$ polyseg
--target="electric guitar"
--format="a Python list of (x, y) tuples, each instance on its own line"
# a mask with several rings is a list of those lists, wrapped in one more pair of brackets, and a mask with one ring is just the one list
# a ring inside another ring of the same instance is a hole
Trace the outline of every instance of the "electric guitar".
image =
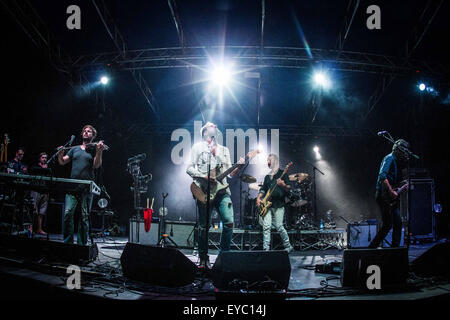
[(0, 152), (0, 162), (7, 162), (7, 147), (10, 142), (10, 141), (9, 137), (7, 133), (4, 134), (4, 139), (1, 145)]
[[(218, 174), (220, 167), (218, 167), (211, 169), (210, 176), (212, 178), (215, 180), (210, 182), (210, 201), (214, 200), (218, 192), (228, 187), (228, 184), (226, 178), (230, 173), (240, 166), (245, 164), (236, 163), (228, 169), (222, 173)], [(196, 178), (199, 183), (200, 183), (200, 187), (194, 182), (191, 184), (190, 189), (194, 197), (202, 203), (206, 205), (207, 199), (206, 195), (207, 193), (207, 177), (203, 177), (201, 178)], [(251, 158), (255, 157), (261, 151), (256, 150), (254, 151), (250, 151), (245, 158), (245, 163)]]
[(399, 187), (397, 186), (393, 187), (394, 191), (398, 194), (398, 197), (394, 198), (393, 197), (389, 190), (385, 185), (386, 184), (382, 183), (382, 190), (381, 197), (384, 202), (390, 206), (393, 206), (397, 204), (397, 203), (400, 199), (400, 194), (406, 191), (409, 185), (407, 181), (403, 181), (398, 185), (402, 185)]
[[(278, 185), (275, 180), (275, 185), (270, 188), (264, 197), (261, 201), (261, 203), (257, 208), (256, 210), (258, 214), (261, 218), (264, 218), (272, 204), (271, 199), (271, 197), (274, 191), (278, 186)], [(281, 176), (280, 175), (280, 179), (282, 179), (292, 165), (294, 163), (290, 162), (289, 163), (285, 168)]]

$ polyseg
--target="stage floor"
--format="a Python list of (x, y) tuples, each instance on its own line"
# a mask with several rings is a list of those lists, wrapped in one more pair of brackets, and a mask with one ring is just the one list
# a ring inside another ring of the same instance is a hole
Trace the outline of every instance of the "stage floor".
[[(87, 279), (83, 280), (82, 289), (75, 292), (69, 292), (65, 282), (68, 276), (63, 274), (69, 264), (64, 264), (45, 260), (37, 261), (28, 261), (10, 253), (1, 252), (0, 261), (0, 278), (4, 284), (8, 283), (13, 287), (28, 286), (32, 283), (39, 288), (40, 292), (38, 299), (46, 299), (44, 292), (48, 292), (50, 298), (54, 294), (59, 298), (63, 297), (59, 292), (65, 292), (69, 296), (77, 295), (77, 297), (89, 299), (102, 298), (126, 300), (139, 300), (143, 299), (162, 300), (215, 300), (214, 287), (210, 281), (197, 276), (194, 285), (176, 289), (152, 286), (123, 278), (121, 272), (120, 257), (128, 239), (119, 237), (115, 238), (108, 237), (95, 240), (99, 250), (98, 256), (96, 260), (80, 266)], [(314, 265), (335, 261), (341, 261), (343, 250), (329, 249), (323, 250), (294, 251), (289, 254), (291, 269), (289, 287), (287, 291), (286, 300), (407, 300), (449, 297), (450, 283), (446, 282), (432, 283), (419, 279), (413, 289), (392, 293), (374, 294), (345, 291), (340, 284), (339, 275), (315, 273)], [(419, 256), (436, 243), (416, 245), (410, 246), (409, 255), (410, 261)], [(179, 249), (182, 253), (192, 261), (198, 265), (198, 258), (193, 250)], [(212, 266), (217, 256), (217, 250), (210, 250), (210, 260)], [(61, 235), (51, 235), (52, 241), (61, 241)], [(23, 298), (23, 290), (18, 290), (19, 298)], [(12, 292), (9, 298), (15, 298)], [(46, 287), (52, 290), (42, 290)]]

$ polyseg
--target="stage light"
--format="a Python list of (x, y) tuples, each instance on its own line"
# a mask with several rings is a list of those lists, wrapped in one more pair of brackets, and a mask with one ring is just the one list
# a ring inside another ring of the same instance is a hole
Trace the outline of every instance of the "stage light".
[(424, 91), (426, 89), (426, 85), (423, 83), (422, 82), (419, 86), (420, 91)]
[(329, 88), (331, 83), (326, 74), (325, 74), (321, 72), (316, 72), (314, 75), (314, 81), (315, 83), (323, 88)]
[(319, 151), (319, 147), (318, 146), (314, 146), (313, 151), (315, 152), (316, 160), (320, 160), (322, 159), (321, 155)]
[(230, 69), (224, 66), (216, 66), (213, 71), (211, 79), (214, 85), (221, 87), (226, 86), (228, 85), (231, 79), (231, 73)]
[(104, 85), (105, 85), (109, 82), (109, 78), (105, 76), (102, 76), (100, 80), (100, 82)]

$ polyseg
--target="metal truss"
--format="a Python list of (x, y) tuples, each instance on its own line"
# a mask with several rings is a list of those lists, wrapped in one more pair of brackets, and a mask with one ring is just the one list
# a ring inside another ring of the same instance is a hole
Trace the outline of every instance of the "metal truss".
[[(244, 124), (240, 125), (230, 124), (221, 124), (220, 126), (223, 133), (228, 129), (241, 129), (245, 131), (248, 129), (265, 129), (269, 130), (274, 129), (279, 129), (279, 137), (299, 137), (303, 136), (326, 137), (362, 137), (373, 136), (376, 134), (368, 129), (363, 128), (312, 126), (285, 125), (263, 124), (258, 127), (254, 125)], [(191, 132), (194, 131), (194, 124), (162, 124), (158, 125), (148, 124), (132, 124), (124, 134), (126, 140), (128, 137), (157, 135), (164, 136), (171, 135), (172, 132), (177, 129), (185, 129)]]
[(6, 10), (31, 40), (35, 46), (44, 52), (47, 56), (51, 65), (64, 76), (70, 85), (76, 89), (80, 87), (89, 94), (91, 86), (87, 78), (81, 73), (74, 72), (72, 68), (73, 64), (72, 58), (65, 52), (57, 42), (44, 22), (33, 7), (28, 0), (15, 1), (13, 0), (0, 0)]
[(100, 68), (109, 63), (113, 63), (126, 70), (158, 69), (163, 68), (188, 68), (208, 65), (211, 58), (217, 56), (223, 52), (228, 59), (236, 61), (240, 67), (252, 69), (261, 68), (308, 68), (319, 62), (325, 67), (331, 70), (385, 74), (408, 75), (419, 69), (424, 74), (431, 76), (441, 76), (444, 71), (443, 66), (419, 61), (407, 60), (390, 56), (366, 53), (319, 49), (310, 49), (314, 59), (310, 58), (305, 48), (283, 47), (266, 47), (262, 49), (258, 46), (199, 46), (197, 47), (186, 47), (158, 48), (135, 50), (129, 50), (125, 52), (112, 52), (80, 56), (74, 59), (73, 67), (79, 70), (88, 70)]
[[(418, 46), (426, 33), (433, 20), (443, 3), (443, 0), (429, 0), (419, 19), (418, 23), (413, 30), (409, 38), (406, 42), (404, 55), (405, 57), (401, 65), (402, 67), (408, 65), (411, 60), (411, 57), (414, 51)], [(363, 120), (365, 120), (381, 99), (393, 80), (399, 75), (393, 72), (388, 72), (383, 74), (383, 78), (374, 92), (369, 99), (367, 113), (363, 116)], [(420, 71), (421, 75), (428, 75), (420, 68), (416, 68)], [(448, 70), (442, 69), (443, 74), (448, 74)]]
[(344, 19), (344, 22), (340, 30), (336, 43), (335, 48), (340, 51), (343, 50), (344, 45), (351, 27), (353, 21), (360, 3), (360, 0), (349, 0), (349, 1)]
[(176, 0), (168, 0), (168, 5), (170, 9), (172, 16), (177, 32), (179, 40), (181, 47), (185, 47), (185, 39), (183, 30), (179, 16), (178, 6), (177, 5)]
[[(128, 47), (124, 39), (116, 25), (113, 20), (111, 15), (108, 10), (104, 1), (105, 0), (91, 0), (98, 13), (109, 35), (113, 41), (115, 46), (119, 50), (119, 54), (122, 59), (127, 59)], [(156, 100), (150, 89), (147, 84), (144, 78), (138, 69), (133, 67), (128, 69), (131, 73), (142, 94), (144, 95), (145, 99), (157, 117), (158, 117), (158, 110)], [(129, 65), (134, 67), (134, 62)]]

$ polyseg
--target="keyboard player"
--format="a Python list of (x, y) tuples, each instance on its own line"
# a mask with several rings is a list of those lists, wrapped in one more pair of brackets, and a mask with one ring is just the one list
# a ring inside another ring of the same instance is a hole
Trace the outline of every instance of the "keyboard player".
[[(58, 161), (60, 165), (64, 165), (72, 161), (71, 176), (72, 179), (88, 180), (94, 181), (94, 169), (98, 169), (102, 164), (102, 155), (105, 147), (102, 141), (98, 142), (95, 146), (89, 145), (97, 135), (96, 129), (90, 125), (85, 125), (81, 132), (82, 144), (71, 148), (67, 153), (61, 148), (58, 154)], [(76, 209), (79, 203), (81, 209), (80, 219), (78, 223), (77, 245), (86, 245), (88, 240), (89, 228), (89, 214), (92, 203), (92, 194), (87, 190), (81, 194), (75, 194), (67, 193), (65, 199), (64, 225), (63, 229), (64, 243), (74, 243), (74, 218)]]

